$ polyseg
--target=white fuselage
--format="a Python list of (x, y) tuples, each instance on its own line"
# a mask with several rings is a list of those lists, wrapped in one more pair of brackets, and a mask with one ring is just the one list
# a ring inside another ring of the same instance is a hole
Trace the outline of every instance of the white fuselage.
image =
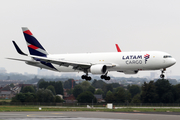
[[(48, 55), (47, 58), (50, 58), (58, 60), (64, 60), (80, 62), (86, 63), (91, 63), (92, 65), (101, 64), (107, 65), (109, 64), (113, 66), (113, 67), (108, 68), (108, 71), (117, 71), (121, 72), (132, 71), (137, 70), (135, 71), (144, 70), (158, 70), (167, 68), (175, 64), (176, 62), (176, 60), (170, 56), (170, 54), (164, 52), (154, 51), (143, 51), (141, 52), (122, 52), (102, 53), (90, 53), (70, 54), (60, 54)], [(58, 65), (52, 64), (59, 72), (76, 72), (79, 70), (75, 70), (70, 66), (67, 67)], [(50, 68), (39, 63), (40, 64), (33, 65), (39, 67), (54, 70)]]

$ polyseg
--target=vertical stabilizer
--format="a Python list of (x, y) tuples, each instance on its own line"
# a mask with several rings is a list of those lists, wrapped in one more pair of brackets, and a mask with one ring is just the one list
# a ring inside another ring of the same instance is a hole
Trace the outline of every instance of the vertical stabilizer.
[(119, 44), (115, 44), (117, 49), (117, 52), (122, 52), (118, 45)]
[(22, 27), (23, 32), (25, 39), (27, 43), (28, 48), (31, 55), (42, 56), (42, 57), (46, 57), (48, 54), (44, 48), (43, 47), (38, 41), (27, 27)]

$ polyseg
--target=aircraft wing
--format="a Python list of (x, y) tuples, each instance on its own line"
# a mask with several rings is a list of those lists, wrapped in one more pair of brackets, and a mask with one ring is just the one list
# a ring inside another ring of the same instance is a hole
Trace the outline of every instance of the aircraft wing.
[[(88, 69), (94, 64), (90, 63), (76, 61), (71, 61), (59, 59), (55, 59), (51, 58), (43, 57), (31, 55), (28, 56), (31, 57), (36, 60), (39, 61), (43, 61), (43, 62), (55, 64), (61, 66), (70, 67), (68, 66), (73, 66), (73, 69), (77, 70), (81, 70)], [(114, 67), (112, 64), (108, 63), (104, 65), (108, 66), (106, 67)]]
[(59, 59), (55, 59), (51, 58), (43, 57), (31, 55), (27, 55), (30, 57), (31, 57), (37, 61), (42, 61), (40, 62), (44, 61), (43, 62), (55, 64), (61, 66), (70, 67), (68, 66), (73, 66), (73, 69), (77, 70), (81, 70), (90, 68), (91, 64), (92, 63), (87, 63), (75, 61), (71, 61)]

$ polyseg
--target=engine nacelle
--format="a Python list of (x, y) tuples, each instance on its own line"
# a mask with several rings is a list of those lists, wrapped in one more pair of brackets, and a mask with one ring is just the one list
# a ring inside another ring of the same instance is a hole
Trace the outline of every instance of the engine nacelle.
[(123, 71), (124, 74), (137, 74), (139, 72), (136, 70), (134, 71)]
[(103, 74), (107, 72), (107, 66), (102, 64), (98, 64), (96, 65), (92, 65), (90, 69), (90, 72), (93, 74)]

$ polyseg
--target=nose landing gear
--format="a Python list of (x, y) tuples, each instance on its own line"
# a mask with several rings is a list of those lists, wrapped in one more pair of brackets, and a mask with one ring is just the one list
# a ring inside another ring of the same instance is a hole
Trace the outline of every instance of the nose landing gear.
[(166, 69), (164, 69), (160, 72), (162, 72), (160, 76), (160, 78), (164, 79), (165, 75), (163, 74), (165, 70), (166, 72)]

